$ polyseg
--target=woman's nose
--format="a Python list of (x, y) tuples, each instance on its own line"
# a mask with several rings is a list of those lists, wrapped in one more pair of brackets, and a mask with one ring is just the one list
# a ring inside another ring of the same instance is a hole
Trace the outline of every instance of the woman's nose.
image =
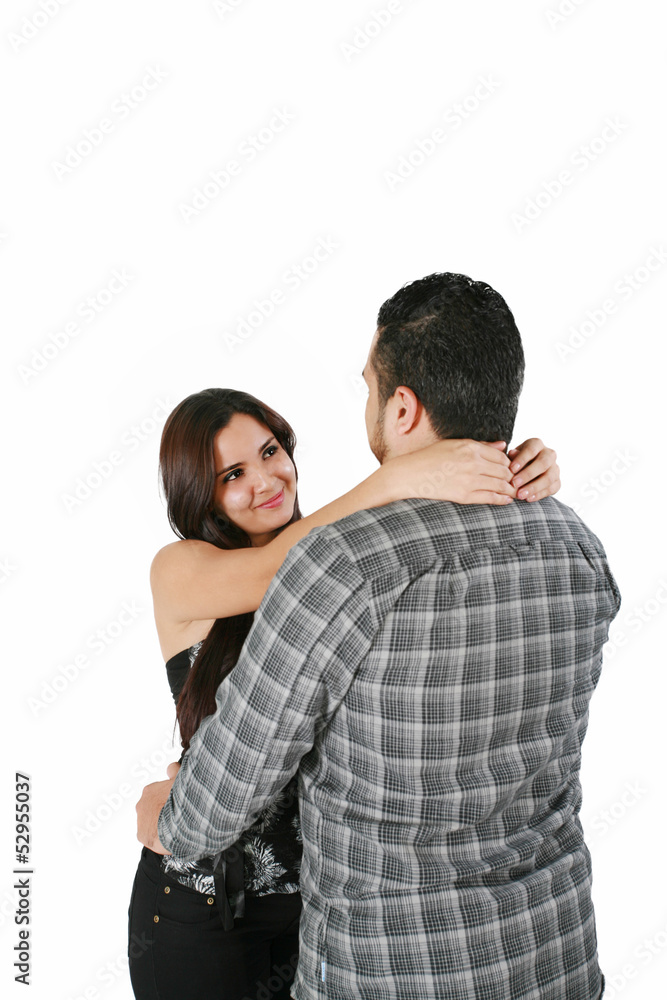
[(251, 480), (254, 489), (256, 493), (263, 492), (266, 488), (270, 478), (264, 471), (258, 468), (258, 469), (253, 470)]

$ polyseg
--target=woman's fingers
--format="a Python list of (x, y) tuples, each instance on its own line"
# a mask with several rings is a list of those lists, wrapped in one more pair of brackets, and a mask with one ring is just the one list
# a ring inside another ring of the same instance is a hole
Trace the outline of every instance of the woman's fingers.
[(513, 482), (519, 486), (530, 482), (551, 469), (557, 470), (556, 460), (557, 456), (555, 451), (550, 448), (543, 447), (534, 457), (529, 459), (526, 453), (522, 453), (519, 459), (521, 464), (521, 468), (519, 472), (513, 472), (517, 463), (513, 461), (511, 467), (513, 474)]
[(510, 495), (506, 495), (500, 492), (493, 492), (486, 489), (481, 489), (471, 493), (471, 499), (466, 502), (478, 504), (505, 505), (513, 502), (513, 497)]
[[(538, 438), (530, 438), (515, 448), (511, 449), (508, 454), (512, 466), (510, 466), (512, 473), (516, 474), (537, 457), (545, 448), (543, 441)], [(555, 452), (553, 452), (554, 458), (555, 461)], [(546, 449), (548, 452), (552, 449)]]
[(546, 448), (540, 438), (531, 438), (516, 448), (510, 450), (508, 454), (511, 464), (511, 469), (514, 474), (512, 482), (517, 489), (517, 497), (532, 502), (557, 493), (560, 488), (560, 470), (556, 460), (556, 452), (552, 449)]
[(554, 495), (559, 491), (561, 484), (558, 466), (556, 465), (551, 467), (548, 471), (517, 491), (517, 495), (519, 499), (524, 499), (530, 502), (536, 501), (548, 496)]
[(545, 449), (531, 462), (526, 465), (519, 474), (515, 475), (512, 480), (513, 484), (517, 487), (529, 484), (544, 474), (558, 468), (555, 463), (556, 456), (552, 449)]
[(505, 453), (505, 442), (479, 442), (471, 440), (464, 443), (469, 447), (473, 461), (485, 463), (482, 469), (482, 474), (504, 479), (509, 482), (512, 478), (509, 459)]
[(483, 472), (472, 488), (476, 491), (489, 491), (513, 498), (517, 496), (516, 488), (511, 481), (506, 480), (495, 474), (490, 472)]
[(515, 477), (514, 482), (517, 487), (517, 495), (519, 499), (525, 499), (532, 502), (557, 493), (561, 486), (559, 467), (555, 461), (555, 452), (545, 457), (540, 456), (526, 467), (520, 477)]
[(461, 443), (462, 447), (466, 449), (469, 455), (471, 475), (467, 484), (466, 498), (461, 502), (468, 503), (484, 503), (502, 505), (509, 503), (516, 497), (516, 489), (512, 483), (512, 474), (509, 467), (509, 460), (504, 451), (506, 442), (479, 442), (471, 439)]
[(544, 449), (534, 460), (526, 465), (519, 474), (515, 475), (512, 480), (515, 486), (519, 487), (523, 485), (527, 485), (543, 475), (550, 475), (554, 479), (559, 478), (560, 470), (556, 462), (556, 453), (551, 449)]

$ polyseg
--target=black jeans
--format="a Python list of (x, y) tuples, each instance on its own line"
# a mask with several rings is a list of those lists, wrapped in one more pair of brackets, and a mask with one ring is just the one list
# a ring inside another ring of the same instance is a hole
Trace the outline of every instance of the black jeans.
[(131, 980), (136, 1000), (288, 1000), (298, 958), (298, 930), (301, 907), (301, 894), (275, 894), (259, 897), (245, 897), (245, 917), (236, 920), (233, 930), (225, 931), (214, 899), (171, 880), (161, 872), (160, 855), (143, 848), (133, 887), (129, 910), (129, 937), (128, 954)]

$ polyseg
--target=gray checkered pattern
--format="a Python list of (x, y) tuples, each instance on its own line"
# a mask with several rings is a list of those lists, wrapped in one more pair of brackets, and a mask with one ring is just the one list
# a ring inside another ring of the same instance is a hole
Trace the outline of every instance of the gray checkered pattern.
[(267, 592), (236, 668), (218, 690), (217, 713), (207, 718), (196, 735), (159, 822), (160, 840), (172, 852), (193, 859), (231, 845), (298, 769), (303, 836), (301, 952), (294, 996), (299, 999), (400, 1000), (593, 1000), (601, 991), (591, 890), (591, 865), (578, 816), (581, 800), (579, 769), (590, 699), (601, 669), (601, 649), (621, 600), (601, 544), (572, 511), (554, 499), (495, 508), (411, 499), (360, 512), (312, 532), (292, 549)]

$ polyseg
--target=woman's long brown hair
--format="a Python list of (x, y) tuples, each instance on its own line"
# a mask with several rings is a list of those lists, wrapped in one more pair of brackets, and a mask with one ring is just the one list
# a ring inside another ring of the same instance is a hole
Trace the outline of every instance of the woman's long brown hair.
[[(296, 440), (293, 429), (277, 412), (248, 393), (230, 389), (211, 388), (189, 396), (172, 411), (165, 424), (160, 445), (160, 471), (170, 525), (179, 538), (203, 540), (225, 549), (250, 547), (252, 541), (246, 533), (214, 510), (215, 475), (214, 438), (236, 413), (247, 414), (266, 426), (275, 436), (292, 461)], [(177, 715), (183, 748), (188, 749), (192, 737), (203, 719), (216, 710), (215, 696), (220, 683), (234, 667), (254, 619), (254, 612), (216, 619), (198, 652), (177, 703)], [(284, 527), (302, 518), (297, 496), (292, 517)]]

